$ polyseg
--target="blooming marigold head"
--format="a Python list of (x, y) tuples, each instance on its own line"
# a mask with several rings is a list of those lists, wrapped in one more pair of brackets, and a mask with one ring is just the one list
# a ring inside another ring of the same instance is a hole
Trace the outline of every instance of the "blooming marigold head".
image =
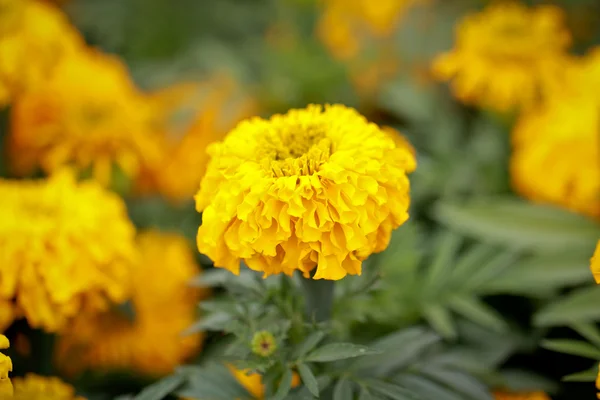
[(72, 374), (88, 369), (114, 370), (131, 369), (146, 374), (156, 376), (169, 373), (199, 349), (202, 337), (198, 334), (182, 336), (182, 332), (195, 323), (197, 303), (202, 293), (188, 285), (189, 280), (199, 273), (193, 249), (186, 239), (178, 235), (149, 231), (139, 235), (138, 240), (141, 257), (133, 272), (134, 288), (130, 301), (134, 311), (133, 319), (114, 310), (90, 317), (84, 316), (75, 320), (70, 329), (60, 337), (56, 351), (57, 362), (65, 372)]
[(155, 116), (150, 98), (139, 91), (131, 80), (124, 64), (117, 58), (89, 49), (66, 58), (57, 66), (52, 78), (39, 85), (18, 98), (12, 109), (11, 120), (12, 129), (9, 140), (12, 171), (19, 175), (29, 174), (38, 168), (51, 172), (66, 165), (71, 165), (83, 172), (91, 171), (94, 177), (104, 184), (110, 184), (114, 166), (118, 166), (127, 177), (134, 178), (140, 171), (142, 165), (157, 162), (162, 154), (159, 138), (159, 122)]
[(0, 180), (0, 205), (3, 215), (0, 224), (0, 257), (3, 261), (0, 265), (0, 300), (14, 304), (16, 314), (24, 316), (32, 327), (52, 332), (61, 330), (72, 317), (79, 314), (91, 313), (107, 308), (110, 302), (124, 300), (128, 294), (130, 270), (136, 256), (134, 242), (135, 228), (128, 219), (124, 203), (118, 196), (106, 191), (94, 182), (77, 183), (70, 173), (62, 171), (47, 180), (39, 181), (16, 181)]
[(65, 383), (58, 378), (54, 377), (44, 377), (33, 374), (29, 374), (22, 378), (14, 378), (14, 400), (86, 400), (83, 398), (75, 395), (75, 391), (73, 387)]
[(374, 252), (387, 248), (392, 230), (408, 220), (409, 182), (406, 173), (415, 168), (415, 158), (407, 147), (398, 147), (390, 136), (352, 109), (341, 105), (324, 106), (311, 105), (304, 109), (294, 109), (283, 115), (276, 115), (267, 120), (255, 117), (239, 124), (224, 140), (209, 147), (208, 151), (212, 158), (196, 198), (197, 211), (203, 211), (203, 222), (198, 232), (197, 241), (199, 250), (213, 259), (216, 266), (226, 268), (237, 274), (242, 260), (252, 269), (268, 275), (280, 273), (292, 274), (298, 268), (307, 277), (315, 267), (314, 279), (341, 279), (347, 274), (360, 274), (362, 261)]
[(83, 41), (77, 32), (69, 23), (66, 17), (60, 10), (49, 4), (35, 0), (0, 0), (0, 58), (0, 106), (6, 105), (14, 96), (36, 87), (41, 84), (53, 74), (56, 66), (62, 59), (78, 51), (83, 45)]
[(435, 61), (433, 67), (434, 74), (441, 80), (451, 80), (453, 93), (459, 99), (464, 102), (502, 111), (534, 105), (546, 96), (550, 89), (563, 79), (565, 65), (568, 59), (566, 51), (570, 43), (570, 36), (564, 25), (562, 10), (553, 6), (541, 6), (531, 9), (517, 2), (510, 1), (494, 3), (480, 13), (469, 15), (459, 24), (454, 49), (438, 57)]
[(549, 396), (542, 392), (515, 393), (496, 392), (494, 395), (495, 400), (551, 400)]
[(600, 116), (597, 103), (587, 96), (576, 96), (566, 99), (549, 102), (542, 107), (522, 116), (514, 129), (512, 138), (513, 150), (510, 162), (510, 170), (513, 187), (520, 194), (531, 200), (559, 206), (597, 218), (600, 217), (600, 124)]

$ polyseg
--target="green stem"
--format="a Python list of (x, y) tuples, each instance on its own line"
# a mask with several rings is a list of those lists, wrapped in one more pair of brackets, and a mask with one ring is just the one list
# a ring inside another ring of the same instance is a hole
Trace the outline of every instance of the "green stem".
[(329, 320), (331, 317), (334, 294), (334, 281), (321, 279), (322, 280), (305, 279), (304, 277), (301, 281), (305, 292), (305, 298), (306, 312), (309, 318), (313, 318), (317, 322), (323, 322)]

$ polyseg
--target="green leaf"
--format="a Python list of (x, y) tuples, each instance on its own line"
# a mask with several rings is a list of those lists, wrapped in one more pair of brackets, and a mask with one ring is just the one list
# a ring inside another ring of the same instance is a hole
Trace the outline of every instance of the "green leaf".
[(271, 400), (283, 400), (287, 396), (290, 391), (293, 377), (293, 372), (291, 369), (287, 369), (284, 373), (278, 386), (277, 390), (275, 394)]
[(363, 356), (371, 354), (376, 354), (380, 352), (364, 346), (347, 343), (332, 343), (319, 348), (307, 355), (304, 360), (311, 362), (330, 362), (345, 359)]
[(596, 363), (594, 366), (587, 370), (572, 374), (568, 375), (563, 378), (563, 381), (570, 382), (594, 382), (598, 375), (598, 366)]
[(563, 297), (539, 311), (533, 318), (534, 324), (541, 327), (567, 325), (577, 322), (588, 322), (600, 320), (600, 307), (597, 306), (600, 304), (600, 287), (592, 286), (576, 290)]
[(581, 341), (557, 339), (555, 340), (546, 340), (542, 341), (541, 346), (547, 349), (559, 352), (588, 358), (596, 360), (600, 360), (600, 349), (586, 342)]
[(393, 384), (388, 383), (384, 381), (370, 380), (372, 381), (368, 381), (370, 389), (375, 392), (385, 396), (393, 400), (427, 400), (419, 397), (412, 392), (400, 386)]
[(306, 338), (295, 350), (293, 354), (293, 359), (297, 359), (301, 358), (316, 347), (326, 335), (324, 331), (315, 331)]
[(217, 400), (229, 400), (233, 399), (250, 400), (251, 396), (237, 381), (226, 367), (220, 363), (210, 363), (209, 365), (201, 367), (195, 366), (189, 366), (179, 367), (179, 371), (186, 376), (186, 385), (177, 391), (177, 395), (181, 398), (206, 399)]
[(183, 384), (184, 380), (183, 376), (178, 374), (166, 377), (151, 385), (142, 390), (138, 395), (134, 397), (134, 400), (162, 400), (170, 394), (174, 392), (177, 388)]
[(431, 380), (417, 375), (407, 374), (403, 374), (394, 379), (395, 382), (420, 395), (424, 399), (447, 400), (464, 400), (464, 398), (451, 390)]
[(197, 287), (212, 287), (223, 286), (230, 278), (234, 276), (233, 273), (228, 270), (215, 268), (210, 270), (205, 271), (201, 274), (195, 277), (190, 281), (190, 285)]
[(333, 400), (347, 400), (353, 398), (353, 386), (352, 382), (347, 379), (343, 378), (336, 383), (334, 388), (333, 395)]
[(435, 331), (445, 338), (450, 339), (456, 338), (457, 334), (450, 312), (440, 304), (426, 304), (423, 308), (423, 313), (425, 318)]
[(583, 337), (592, 343), (597, 347), (600, 348), (600, 330), (596, 324), (583, 322), (578, 322), (571, 324), (571, 329), (573, 329)]
[(230, 314), (223, 312), (218, 312), (209, 315), (196, 322), (182, 333), (183, 336), (191, 335), (199, 332), (208, 331), (219, 331), (223, 330), (232, 319), (232, 317)]
[(463, 205), (448, 202), (437, 203), (434, 213), (437, 220), (454, 230), (480, 240), (502, 244), (518, 249), (530, 249), (553, 252), (564, 249), (586, 248), (593, 244), (600, 235), (600, 228), (592, 221), (582, 216), (556, 208), (532, 204), (516, 198), (480, 198)]
[(450, 270), (453, 266), (453, 260), (463, 241), (460, 235), (457, 234), (450, 231), (444, 231), (439, 236), (436, 247), (435, 256), (430, 266), (427, 271), (425, 279), (425, 290), (436, 292), (447, 280), (447, 278), (450, 274)]
[(466, 295), (456, 296), (449, 299), (449, 306), (456, 312), (466, 318), (482, 326), (498, 332), (504, 332), (508, 328), (505, 322), (499, 314), (492, 308), (475, 297)]
[(299, 375), (300, 375), (302, 382), (307, 388), (313, 396), (319, 398), (319, 390), (318, 383), (310, 367), (305, 364), (298, 364), (297, 366)]
[(471, 376), (461, 371), (454, 368), (450, 371), (447, 367), (434, 364), (426, 366), (422, 371), (424, 375), (430, 378), (459, 393), (461, 393), (464, 400), (492, 400), (492, 397), (487, 387)]

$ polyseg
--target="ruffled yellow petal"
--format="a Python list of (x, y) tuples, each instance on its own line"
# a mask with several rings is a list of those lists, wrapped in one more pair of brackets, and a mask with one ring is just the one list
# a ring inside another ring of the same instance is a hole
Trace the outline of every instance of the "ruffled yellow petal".
[(69, 385), (63, 382), (59, 378), (51, 377), (44, 377), (32, 374), (29, 374), (23, 378), (16, 378), (13, 380), (14, 386), (14, 400), (86, 400), (81, 397), (75, 395), (75, 390)]

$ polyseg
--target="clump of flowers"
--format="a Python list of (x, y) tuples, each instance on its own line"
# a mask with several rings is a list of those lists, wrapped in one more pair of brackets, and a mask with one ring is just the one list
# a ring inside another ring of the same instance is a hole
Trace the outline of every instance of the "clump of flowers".
[(72, 374), (88, 368), (108, 370), (130, 369), (153, 376), (167, 374), (199, 349), (202, 338), (200, 334), (181, 335), (196, 320), (195, 309), (201, 293), (187, 284), (199, 271), (193, 250), (185, 238), (178, 235), (148, 231), (137, 237), (141, 258), (133, 270), (133, 279), (136, 283), (130, 302), (134, 316), (128, 316), (116, 310), (90, 317), (83, 315), (74, 321), (71, 327), (59, 340), (56, 355), (57, 361), (67, 373)]
[(499, 2), (491, 5), (480, 13), (469, 15), (458, 25), (454, 49), (447, 53), (441, 55), (434, 61), (433, 70), (438, 79), (451, 81), (452, 91), (457, 98), (466, 103), (502, 111), (529, 107), (538, 103), (546, 98), (552, 90), (564, 80), (565, 67), (569, 61), (566, 52), (571, 40), (570, 35), (563, 23), (563, 14), (561, 9), (553, 6), (540, 6), (532, 9), (516, 2)]
[[(12, 371), (12, 363), (11, 358), (1, 353), (0, 354), (0, 394), (1, 398), (5, 398), (13, 394), (13, 387), (8, 373)], [(0, 334), (0, 349), (3, 350), (9, 348), (9, 341), (5, 336)]]
[(0, 108), (8, 103), (17, 95), (36, 87), (51, 77), (60, 61), (65, 58), (77, 52), (83, 44), (78, 32), (71, 26), (63, 13), (50, 4), (35, 0), (2, 0), (0, 14), (0, 83)]
[[(136, 256), (134, 244), (135, 229), (127, 217), (124, 202), (117, 195), (107, 192), (95, 182), (77, 183), (70, 172), (61, 171), (47, 180), (31, 181), (0, 180), (0, 200), (3, 216), (0, 226), (0, 257), (3, 261), (0, 265), (0, 297), (3, 302), (12, 304), (15, 315), (24, 316), (31, 327), (53, 332), (62, 330), (71, 318), (81, 313), (94, 313), (107, 308), (110, 303), (124, 301), (128, 294), (130, 270)], [(1, 332), (9, 321), (3, 321), (5, 325), (0, 328)]]
[(281, 273), (291, 274), (298, 269), (308, 276), (316, 268), (314, 279), (338, 280), (349, 274), (360, 274), (362, 261), (374, 252), (387, 248), (392, 230), (408, 220), (409, 184), (407, 174), (415, 168), (415, 159), (408, 147), (398, 147), (390, 136), (352, 109), (340, 105), (324, 106), (311, 105), (305, 109), (296, 109), (269, 119), (253, 118), (239, 124), (224, 140), (208, 148), (212, 158), (196, 199), (197, 211), (203, 211), (203, 222), (198, 232), (197, 240), (200, 251), (212, 258), (216, 266), (225, 268), (237, 274), (242, 260), (253, 270), (262, 271), (265, 276)]
[(54, 377), (44, 377), (33, 374), (29, 374), (22, 378), (14, 378), (14, 400), (84, 400), (84, 398), (75, 395), (75, 390), (69, 385), (65, 383), (58, 378)]
[(147, 95), (139, 91), (131, 80), (125, 65), (118, 59), (91, 49), (87, 49), (65, 59), (56, 67), (53, 76), (18, 98), (13, 107), (11, 117), (12, 129), (9, 142), (12, 170), (18, 175), (27, 175), (39, 168), (48, 173), (67, 165), (73, 166), (83, 173), (91, 173), (99, 181), (106, 185), (110, 183), (116, 165), (128, 178), (135, 178), (144, 164), (153, 164), (161, 158), (162, 151), (158, 137), (160, 124), (156, 117), (152, 103)]

